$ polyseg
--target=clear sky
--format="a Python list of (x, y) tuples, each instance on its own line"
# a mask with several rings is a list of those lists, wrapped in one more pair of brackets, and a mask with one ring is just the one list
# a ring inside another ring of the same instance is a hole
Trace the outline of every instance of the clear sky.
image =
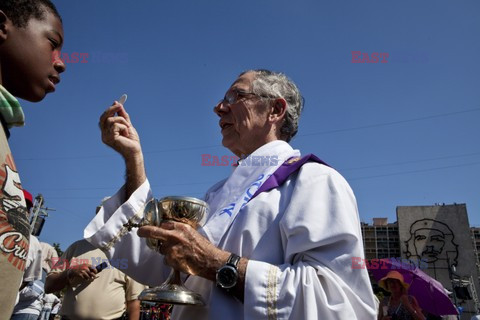
[[(129, 95), (125, 105), (141, 137), (149, 176), (155, 196), (182, 195), (201, 197), (210, 185), (228, 175), (232, 167), (202, 166), (202, 154), (231, 155), (221, 144), (221, 134), (213, 107), (241, 71), (252, 68), (265, 68), (285, 72), (297, 83), (306, 100), (298, 135), (291, 144), (305, 153), (314, 153), (340, 171), (350, 183), (357, 197), (361, 220), (371, 223), (373, 217), (386, 217), (395, 222), (397, 206), (466, 203), (471, 226), (480, 226), (480, 144), (480, 89), (480, 21), (478, 17), (480, 2), (476, 0), (368, 1), (321, 1), (251, 0), (236, 2), (217, 0), (195, 1), (54, 0), (64, 20), (65, 37), (64, 54), (89, 53), (85, 63), (69, 63), (56, 92), (37, 104), (23, 102), (27, 126), (13, 129), (10, 143), (24, 187), (33, 194), (43, 193), (48, 207), (57, 209), (48, 217), (40, 239), (49, 243), (59, 242), (62, 248), (83, 237), (83, 229), (91, 219), (101, 199), (115, 192), (124, 182), (123, 160), (101, 142), (97, 119), (105, 108), (124, 93)], [(352, 63), (352, 50), (369, 54), (388, 53), (387, 63)]]

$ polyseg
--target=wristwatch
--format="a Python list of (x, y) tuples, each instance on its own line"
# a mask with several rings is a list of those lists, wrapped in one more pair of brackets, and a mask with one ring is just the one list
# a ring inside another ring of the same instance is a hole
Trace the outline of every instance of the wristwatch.
[(240, 260), (239, 256), (233, 253), (232, 253), (228, 259), (226, 264), (216, 271), (216, 283), (217, 287), (224, 289), (228, 292), (236, 285), (238, 278), (238, 268), (237, 266)]

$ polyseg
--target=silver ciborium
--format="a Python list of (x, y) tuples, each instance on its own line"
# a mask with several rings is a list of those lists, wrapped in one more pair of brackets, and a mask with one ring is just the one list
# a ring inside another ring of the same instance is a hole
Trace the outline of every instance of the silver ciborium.
[[(196, 229), (203, 224), (207, 215), (208, 207), (207, 203), (196, 198), (179, 196), (169, 196), (159, 200), (153, 199), (147, 203), (145, 207), (143, 220), (136, 227), (148, 225), (159, 227), (162, 222), (171, 220), (186, 223)], [(205, 304), (200, 294), (194, 292), (186, 288), (183, 284), (178, 270), (173, 269), (168, 278), (163, 284), (157, 287), (146, 289), (139, 295), (138, 300), (159, 302), (171, 304), (192, 305), (203, 305)], [(146, 243), (152, 250), (159, 251), (161, 247), (161, 241), (157, 239), (147, 238)]]

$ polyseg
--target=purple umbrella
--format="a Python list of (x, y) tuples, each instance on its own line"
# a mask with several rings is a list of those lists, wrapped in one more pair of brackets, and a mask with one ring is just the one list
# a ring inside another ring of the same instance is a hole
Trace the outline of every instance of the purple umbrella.
[(458, 314), (457, 310), (448, 296), (446, 291), (442, 284), (422, 271), (417, 267), (406, 263), (402, 263), (401, 259), (378, 259), (378, 268), (374, 268), (371, 263), (369, 269), (376, 280), (378, 281), (387, 275), (388, 272), (393, 270), (397, 271), (403, 275), (405, 283), (410, 285), (408, 293), (416, 298), (421, 308), (426, 311), (434, 315), (440, 316), (443, 315), (454, 315)]

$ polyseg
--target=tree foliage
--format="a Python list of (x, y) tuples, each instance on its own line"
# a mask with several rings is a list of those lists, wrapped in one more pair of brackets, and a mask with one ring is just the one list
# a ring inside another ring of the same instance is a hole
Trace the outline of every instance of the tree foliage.
[(58, 257), (61, 257), (63, 254), (63, 252), (61, 248), (60, 249), (60, 245), (59, 243), (55, 243), (54, 241), (53, 246), (56, 251), (57, 251)]

